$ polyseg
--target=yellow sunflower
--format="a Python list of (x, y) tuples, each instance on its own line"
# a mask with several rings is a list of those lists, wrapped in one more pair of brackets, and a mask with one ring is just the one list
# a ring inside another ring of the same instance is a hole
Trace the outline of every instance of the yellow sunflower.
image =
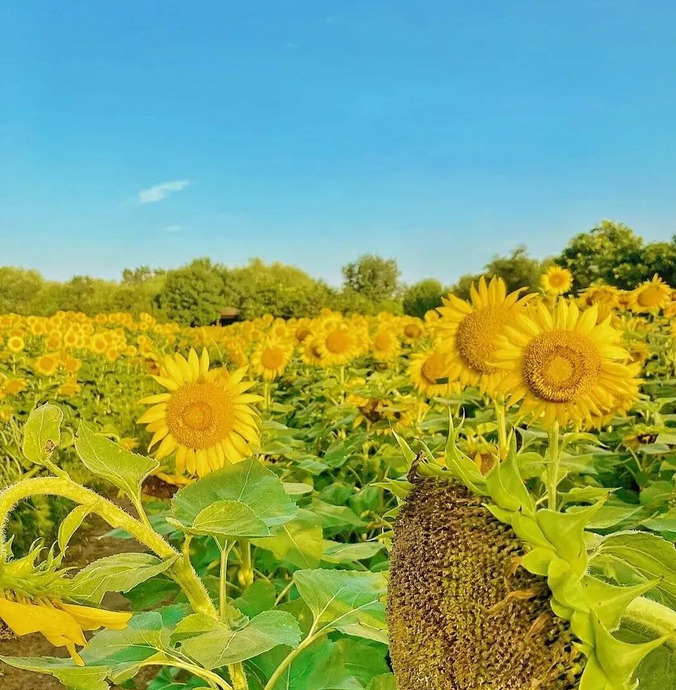
[(608, 319), (598, 324), (596, 306), (582, 313), (574, 303), (560, 301), (552, 310), (540, 303), (537, 308), (517, 317), (515, 325), (507, 327), (499, 349), (495, 353), (495, 357), (508, 374), (499, 382), (499, 390), (510, 396), (509, 404), (520, 403), (520, 413), (542, 419), (545, 425), (551, 425), (555, 422), (566, 424), (571, 421), (582, 423), (607, 414), (626, 404), (627, 398), (637, 395), (638, 387), (634, 369), (626, 363), (631, 359), (629, 353), (620, 346), (621, 333), (610, 326)]
[(166, 357), (159, 376), (152, 377), (169, 392), (149, 396), (139, 402), (152, 406), (139, 419), (153, 434), (148, 450), (159, 444), (154, 454), (160, 461), (174, 453), (177, 472), (202, 476), (229, 463), (235, 463), (251, 455), (253, 449), (260, 441), (258, 413), (250, 406), (262, 400), (261, 396), (246, 392), (255, 384), (244, 380), (246, 370), (242, 368), (230, 373), (223, 369), (210, 371), (208, 352), (204, 349), (200, 358), (192, 347), (186, 360), (181, 354)]
[(289, 343), (280, 339), (271, 337), (266, 339), (258, 344), (251, 357), (251, 365), (255, 374), (259, 376), (265, 381), (273, 380), (281, 375), (289, 363), (293, 350)]
[(25, 347), (25, 343), (22, 337), (15, 335), (8, 338), (7, 343), (7, 347), (12, 353), (16, 354), (22, 351)]
[(401, 350), (401, 344), (395, 330), (390, 328), (382, 327), (377, 330), (372, 339), (371, 350), (374, 358), (379, 361), (389, 361), (397, 358)]
[(636, 313), (656, 313), (670, 304), (672, 290), (656, 273), (652, 279), (645, 282), (629, 293), (628, 300), (628, 306), (630, 310)]
[(605, 285), (594, 285), (584, 289), (580, 294), (578, 305), (583, 308), (587, 308), (596, 305), (598, 308), (600, 320), (604, 320), (620, 302), (620, 291), (613, 286)]
[(49, 354), (46, 354), (39, 357), (35, 362), (35, 371), (44, 376), (52, 376), (57, 370), (59, 365), (59, 361), (57, 357)]
[(321, 355), (319, 363), (323, 366), (341, 366), (347, 364), (359, 354), (362, 348), (362, 336), (355, 328), (350, 328), (349, 324), (331, 320), (317, 338), (313, 340), (319, 348)]
[(478, 386), (482, 392), (493, 392), (497, 382), (505, 373), (493, 363), (497, 341), (510, 321), (521, 312), (530, 296), (519, 298), (520, 290), (508, 295), (504, 281), (495, 276), (488, 285), (482, 276), (477, 287), (472, 285), (470, 292), (470, 303), (451, 294), (443, 300), (444, 305), (438, 309), (441, 316), (435, 327), (440, 339), (440, 349), (449, 355), (448, 374), (451, 380), (459, 380), (461, 384)]
[(416, 389), (428, 397), (447, 396), (460, 391), (462, 385), (457, 381), (438, 382), (440, 380), (447, 379), (449, 367), (447, 355), (437, 349), (412, 355), (408, 370), (408, 375)]
[(551, 265), (544, 273), (541, 278), (541, 286), (544, 292), (551, 295), (561, 295), (567, 292), (571, 289), (573, 281), (573, 276), (570, 270), (556, 265)]

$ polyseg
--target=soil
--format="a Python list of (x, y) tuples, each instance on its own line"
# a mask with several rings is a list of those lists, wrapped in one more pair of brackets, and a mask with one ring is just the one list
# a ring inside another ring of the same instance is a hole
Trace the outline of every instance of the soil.
[[(80, 568), (97, 559), (122, 552), (142, 551), (144, 549), (132, 539), (125, 540), (100, 537), (111, 529), (97, 517), (88, 519), (83, 527), (78, 532), (67, 552), (67, 557), (64, 565)], [(0, 662), (0, 690), (63, 690), (64, 686), (51, 676), (20, 670)], [(53, 647), (41, 634), (38, 633), (4, 640), (0, 639), (0, 656), (52, 656), (63, 657), (69, 655), (65, 649)], [(122, 595), (107, 595), (103, 607), (113, 610), (129, 610), (128, 602)], [(142, 690), (154, 674), (151, 668), (137, 679), (137, 687)]]

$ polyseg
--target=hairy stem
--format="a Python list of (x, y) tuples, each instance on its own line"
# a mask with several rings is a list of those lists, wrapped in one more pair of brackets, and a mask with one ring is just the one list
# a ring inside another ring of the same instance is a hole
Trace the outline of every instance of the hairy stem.
[(549, 460), (547, 482), (548, 508), (552, 510), (557, 510), (557, 492), (560, 456), (559, 437), (559, 422), (555, 421), (552, 425), (549, 431)]
[(638, 627), (648, 630), (657, 636), (669, 636), (663, 644), (676, 653), (676, 611), (644, 597), (638, 597), (629, 604), (623, 617), (623, 622), (630, 627)]

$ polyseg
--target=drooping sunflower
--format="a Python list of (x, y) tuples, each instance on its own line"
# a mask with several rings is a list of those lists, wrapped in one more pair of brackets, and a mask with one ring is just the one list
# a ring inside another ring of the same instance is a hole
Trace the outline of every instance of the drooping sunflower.
[(541, 286), (544, 292), (551, 295), (561, 295), (567, 292), (571, 289), (573, 281), (573, 276), (570, 270), (556, 265), (552, 265), (544, 272), (541, 278)]
[(478, 386), (482, 392), (494, 392), (497, 381), (505, 374), (493, 362), (496, 345), (505, 328), (524, 308), (530, 296), (520, 297), (520, 290), (507, 294), (506, 285), (501, 278), (495, 277), (487, 284), (482, 275), (477, 287), (471, 285), (469, 302), (452, 295), (443, 299), (444, 306), (438, 308), (440, 318), (435, 325), (435, 331), (439, 337), (439, 348), (448, 355), (449, 368), (448, 375), (451, 380), (459, 380), (461, 384)]
[(102, 627), (118, 630), (126, 628), (132, 613), (109, 611), (67, 602), (69, 581), (50, 559), (41, 563), (37, 563), (40, 547), (35, 547), (22, 558), (0, 561), (0, 637), (4, 634), (21, 636), (40, 632), (52, 645), (65, 647), (78, 665), (84, 665), (75, 647), (88, 644), (83, 631), (93, 631)]
[(634, 290), (629, 293), (628, 300), (628, 306), (630, 310), (636, 313), (656, 313), (670, 304), (672, 291), (669, 285), (664, 282), (656, 273), (651, 280), (643, 283)]
[(451, 381), (448, 377), (449, 366), (448, 356), (437, 349), (412, 355), (408, 370), (408, 374), (415, 388), (421, 393), (429, 397), (446, 396), (459, 392), (461, 388), (459, 381)]
[(290, 360), (293, 350), (289, 342), (278, 338), (269, 337), (259, 343), (252, 354), (250, 362), (254, 373), (266, 381), (272, 380), (280, 376), (284, 371)]
[(636, 397), (638, 390), (638, 382), (627, 351), (620, 346), (621, 332), (610, 326), (609, 319), (597, 324), (598, 314), (595, 306), (582, 313), (573, 302), (560, 301), (552, 310), (540, 302), (536, 308), (518, 316), (514, 324), (507, 327), (500, 346), (495, 353), (495, 359), (508, 374), (499, 382), (499, 390), (509, 396), (509, 404), (520, 403), (520, 413), (541, 419), (546, 426), (558, 422), (564, 425), (570, 422), (584, 423), (607, 414), (625, 405), (628, 397)]
[(262, 400), (261, 396), (246, 392), (255, 384), (244, 380), (246, 370), (242, 368), (230, 373), (224, 369), (210, 370), (208, 350), (204, 349), (200, 358), (192, 347), (186, 360), (181, 354), (166, 357), (159, 376), (153, 376), (168, 392), (147, 397), (139, 402), (152, 406), (139, 419), (153, 434), (148, 450), (156, 446), (155, 455), (160, 461), (175, 453), (176, 471), (202, 476), (229, 463), (235, 463), (251, 455), (253, 449), (260, 441), (258, 412), (251, 405)]

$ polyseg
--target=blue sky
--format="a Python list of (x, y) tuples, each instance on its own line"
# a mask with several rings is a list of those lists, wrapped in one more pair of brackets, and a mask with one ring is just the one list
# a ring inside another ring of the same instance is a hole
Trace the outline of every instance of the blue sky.
[(570, 236), (606, 217), (623, 221), (648, 238), (667, 238), (676, 232), (676, 40), (676, 4), (669, 0), (467, 0), (360, 1), (103, 0), (57, 3), (46, 0), (11, 0), (0, 7), (0, 263), (36, 268), (52, 279), (85, 273), (113, 278), (127, 265), (177, 266), (201, 255), (235, 266), (254, 256), (295, 264), (336, 284), (343, 264), (365, 251), (396, 257), (408, 282), (432, 275), (448, 283), (523, 242), (536, 257), (558, 252)]

